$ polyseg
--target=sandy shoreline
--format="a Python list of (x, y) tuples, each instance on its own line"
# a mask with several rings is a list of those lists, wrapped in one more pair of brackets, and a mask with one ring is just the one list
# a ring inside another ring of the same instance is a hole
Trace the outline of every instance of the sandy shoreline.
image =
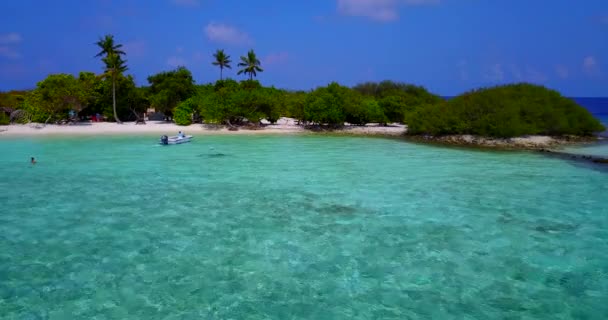
[(376, 124), (369, 124), (365, 126), (354, 126), (348, 125), (336, 130), (316, 130), (297, 125), (295, 120), (290, 118), (282, 118), (275, 124), (268, 124), (255, 129), (250, 129), (242, 127), (235, 131), (228, 130), (226, 126), (195, 124), (187, 126), (179, 126), (173, 123), (161, 121), (149, 121), (145, 124), (137, 124), (130, 122), (119, 124), (111, 122), (85, 122), (69, 125), (65, 125), (17, 124), (5, 126), (0, 126), (0, 137), (59, 136), (92, 136), (115, 135), (175, 135), (180, 131), (190, 135), (252, 135), (275, 134), (283, 135), (292, 134), (308, 134), (325, 133), (335, 135), (369, 136), (388, 137), (402, 137), (409, 141), (453, 146), (486, 148), (491, 149), (512, 149), (519, 150), (523, 149), (532, 150), (551, 149), (556, 150), (563, 146), (598, 141), (590, 138), (565, 138), (545, 136), (529, 136), (505, 139), (481, 137), (470, 135), (452, 135), (436, 137), (428, 136), (406, 136), (407, 126), (395, 124), (388, 126), (380, 126)]
[[(37, 124), (14, 124), (6, 126), (0, 126), (0, 137), (5, 136), (17, 137), (22, 136), (81, 135), (138, 135), (142, 134), (175, 135), (180, 131), (192, 135), (203, 135), (228, 134), (232, 135), (247, 134), (295, 134), (312, 133), (316, 131), (306, 130), (303, 126), (297, 125), (293, 119), (282, 118), (275, 124), (269, 124), (257, 129), (240, 128), (236, 131), (230, 131), (227, 127), (201, 124), (194, 124), (187, 126), (179, 126), (173, 123), (158, 121), (149, 121), (145, 124), (137, 124), (130, 122), (119, 124), (111, 122), (103, 122), (97, 123), (85, 122), (68, 125), (45, 125)], [(342, 129), (333, 131), (332, 133), (360, 135), (400, 136), (406, 132), (406, 127), (402, 125), (385, 126), (369, 125), (367, 126), (347, 126)]]

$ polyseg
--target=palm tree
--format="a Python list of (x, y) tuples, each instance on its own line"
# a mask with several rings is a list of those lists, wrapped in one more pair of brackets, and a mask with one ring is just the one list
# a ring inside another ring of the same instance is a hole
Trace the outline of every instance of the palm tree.
[(101, 50), (95, 57), (103, 57), (102, 60), (106, 66), (105, 72), (104, 76), (110, 76), (112, 80), (113, 110), (115, 121), (118, 123), (122, 123), (118, 117), (116, 109), (116, 79), (118, 75), (127, 70), (126, 61), (121, 58), (121, 55), (125, 55), (125, 52), (121, 50), (122, 46), (121, 44), (115, 44), (113, 35), (107, 35), (97, 41), (96, 44)]
[(243, 69), (239, 70), (237, 74), (239, 75), (243, 73), (249, 74), (250, 81), (255, 76), (257, 76), (257, 72), (263, 72), (263, 70), (260, 66), (260, 60), (257, 59), (256, 55), (253, 50), (249, 50), (247, 56), (240, 56), (241, 61), (238, 65), (239, 67), (243, 67)]
[(215, 60), (212, 64), (220, 67), (220, 80), (223, 80), (223, 69), (226, 68), (231, 69), (230, 63), (232, 62), (229, 55), (226, 55), (223, 49), (221, 50), (218, 49), (212, 56), (216, 59)]

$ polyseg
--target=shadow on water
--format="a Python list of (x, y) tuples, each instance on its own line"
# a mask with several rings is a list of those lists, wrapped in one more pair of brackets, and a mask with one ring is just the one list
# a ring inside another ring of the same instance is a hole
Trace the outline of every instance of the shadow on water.
[(198, 157), (209, 158), (218, 158), (227, 157), (228, 155), (229, 154), (219, 153), (211, 153), (209, 154), (199, 154)]
[(537, 151), (544, 155), (565, 160), (566, 160), (578, 166), (592, 169), (608, 173), (608, 158), (600, 156), (580, 154), (544, 149)]
[(509, 212), (505, 211), (500, 213), (496, 219), (497, 223), (505, 225), (516, 225), (520, 227), (538, 232), (547, 234), (568, 233), (574, 232), (578, 230), (580, 226), (580, 224), (565, 223), (543, 219), (539, 219), (532, 221), (520, 219), (515, 215)]

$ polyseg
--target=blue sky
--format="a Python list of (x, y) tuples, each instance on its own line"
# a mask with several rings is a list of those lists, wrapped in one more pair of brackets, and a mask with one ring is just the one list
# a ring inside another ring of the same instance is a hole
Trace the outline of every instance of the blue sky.
[[(83, 70), (101, 72), (102, 63), (93, 56), (98, 52), (94, 42), (103, 34), (114, 34), (118, 42), (124, 44), (130, 72), (139, 84), (147, 84), (146, 76), (183, 65), (192, 71), (197, 83), (216, 81), (220, 71), (211, 65), (213, 51), (222, 47), (236, 61), (252, 47), (259, 56), (265, 71), (257, 77), (264, 84), (290, 89), (309, 89), (335, 81), (346, 85), (386, 79), (419, 84), (441, 95), (454, 95), (476, 87), (523, 81), (546, 85), (570, 96), (608, 96), (608, 0), (328, 0), (262, 0), (254, 1), (232, 0), (99, 0), (13, 1), (8, 0), (0, 2), (0, 12), (4, 12), (0, 27), (0, 90), (32, 88), (49, 73), (76, 73)], [(225, 71), (225, 75), (237, 79), (235, 62), (233, 69)]]

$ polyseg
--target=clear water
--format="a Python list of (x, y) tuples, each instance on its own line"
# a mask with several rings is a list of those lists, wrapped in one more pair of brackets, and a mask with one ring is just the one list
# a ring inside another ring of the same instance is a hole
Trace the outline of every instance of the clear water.
[[(600, 134), (605, 139), (599, 143), (595, 143), (587, 145), (580, 145), (570, 146), (563, 149), (563, 151), (568, 153), (589, 155), (608, 158), (608, 130)], [(596, 117), (603, 123), (606, 128), (608, 128), (608, 114), (597, 114)]]
[[(574, 163), (530, 153), (481, 152), (416, 145), (400, 141), (366, 138), (307, 136), (199, 136), (192, 144), (164, 147), (155, 145), (156, 137), (26, 138), (0, 140), (0, 318), (7, 319), (607, 319), (608, 307), (608, 173)], [(39, 162), (31, 166), (28, 157), (36, 156)]]

